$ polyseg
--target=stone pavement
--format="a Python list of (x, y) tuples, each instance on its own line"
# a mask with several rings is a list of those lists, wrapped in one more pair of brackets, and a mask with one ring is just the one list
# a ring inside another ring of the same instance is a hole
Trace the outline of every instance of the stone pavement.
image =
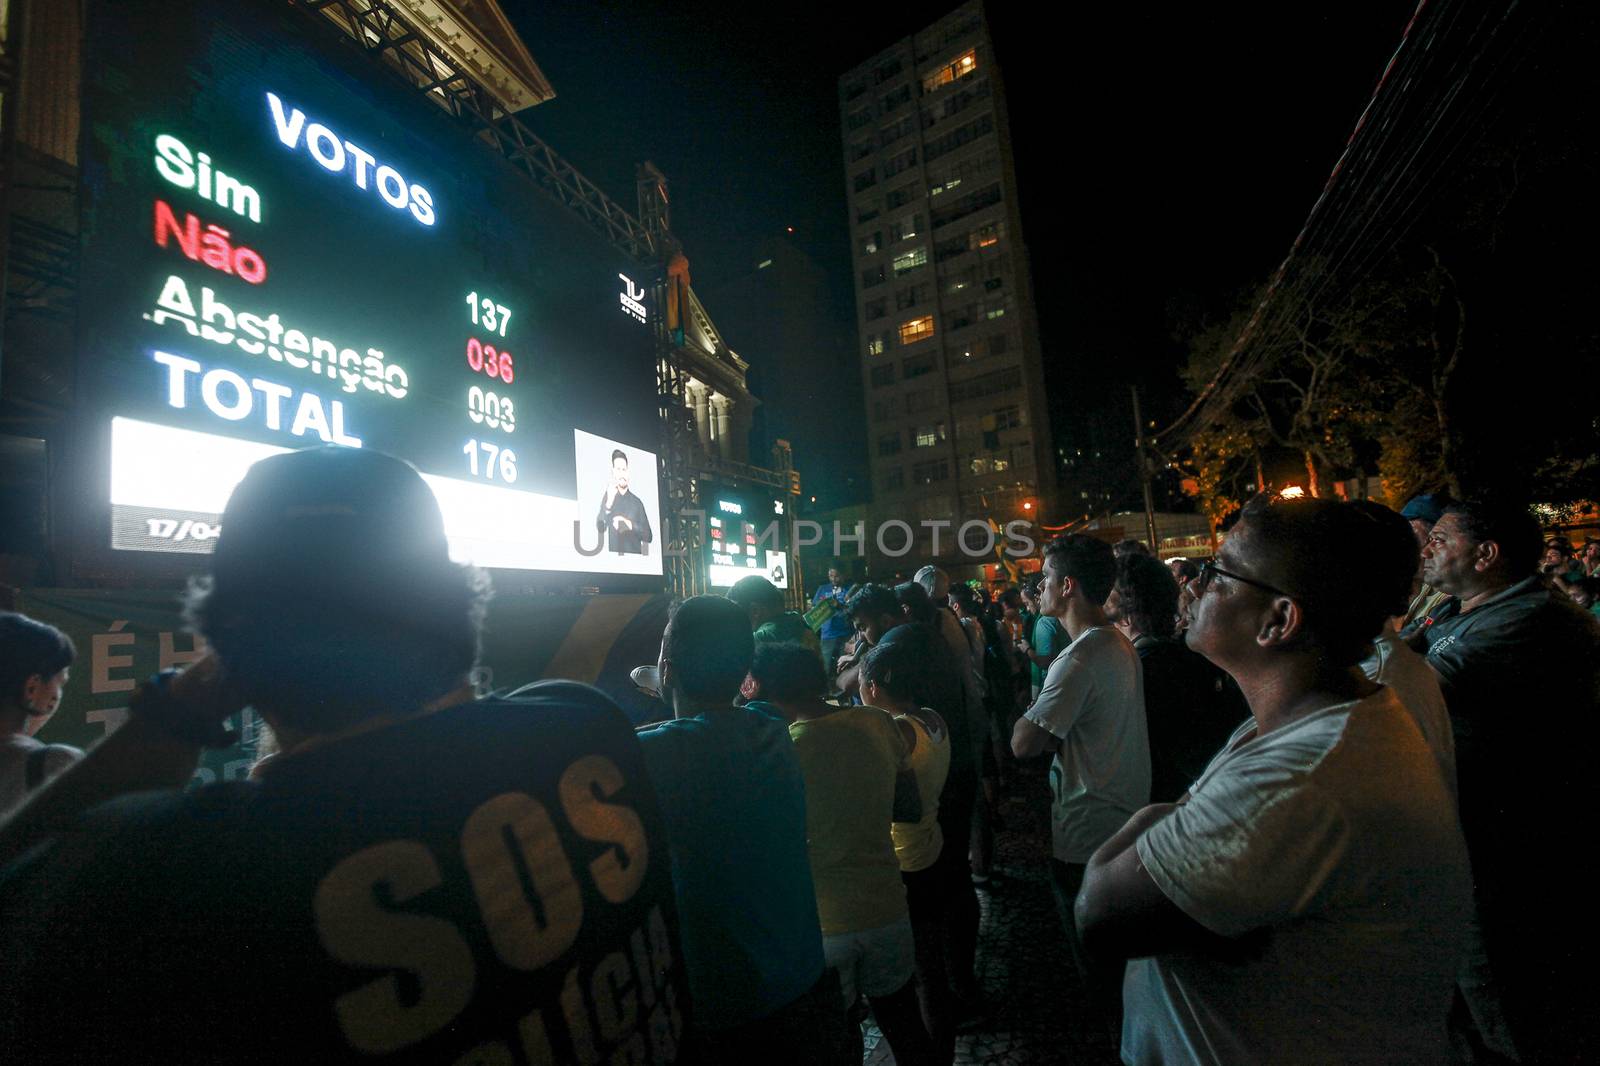
[[(982, 910), (977, 971), (984, 992), (995, 1011), (976, 1031), (958, 1036), (956, 1066), (1108, 1066), (1118, 1061), (1109, 1033), (1082, 1023), (1084, 996), (1055, 908), (1049, 884), (1049, 796), (1042, 764), (1018, 769), (1000, 809), (1005, 828), (997, 835), (995, 873), (990, 890), (978, 890)], [(866, 1036), (866, 1064), (879, 1066), (895, 1062), (876, 1027), (869, 1027)]]

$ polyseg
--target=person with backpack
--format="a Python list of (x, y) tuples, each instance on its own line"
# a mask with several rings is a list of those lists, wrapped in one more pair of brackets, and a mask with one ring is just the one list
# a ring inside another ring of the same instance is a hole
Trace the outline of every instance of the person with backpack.
[(67, 745), (42, 743), (33, 737), (59, 706), (76, 652), (70, 637), (49, 625), (15, 612), (0, 613), (0, 815), (18, 807), (30, 792), (80, 759), (83, 752)]

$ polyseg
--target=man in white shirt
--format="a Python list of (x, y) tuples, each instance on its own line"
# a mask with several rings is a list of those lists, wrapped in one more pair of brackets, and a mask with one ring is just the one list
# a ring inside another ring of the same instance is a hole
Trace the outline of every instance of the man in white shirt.
[(1141, 665), (1132, 644), (1107, 619), (1103, 606), (1115, 582), (1116, 562), (1111, 545), (1079, 533), (1056, 539), (1046, 548), (1039, 597), (1041, 614), (1056, 618), (1070, 642), (1052, 661), (1037, 699), (1013, 728), (1012, 751), (1021, 760), (1053, 751), (1050, 777), (1052, 792), (1052, 883), (1070, 944), (1093, 999), (1110, 1022), (1116, 1015), (1121, 967), (1096, 964), (1083, 949), (1073, 921), (1073, 907), (1090, 856), (1150, 799), (1151, 771)]
[(1179, 803), (1145, 807), (1099, 849), (1089, 863), (1077, 909), (1078, 926), (1090, 951), (1130, 961), (1124, 987), (1123, 1061), (1132, 1064), (1183, 1062), (1442, 1062), (1448, 1059), (1446, 1023), (1470, 896), (1465, 844), (1442, 773), (1417, 724), (1391, 691), (1371, 684), (1355, 668), (1367, 642), (1406, 591), (1407, 567), (1384, 562), (1395, 545), (1381, 522), (1354, 505), (1327, 500), (1279, 501), (1255, 500), (1200, 578), (1188, 641), (1238, 681), (1252, 713)]

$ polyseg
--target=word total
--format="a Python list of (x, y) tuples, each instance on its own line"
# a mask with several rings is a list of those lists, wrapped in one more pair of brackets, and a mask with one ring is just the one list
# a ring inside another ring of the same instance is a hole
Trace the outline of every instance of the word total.
[(204, 369), (197, 360), (158, 350), (152, 353), (153, 360), (168, 368), (167, 401), (172, 408), (182, 409), (188, 406), (191, 382), (197, 380), (200, 400), (212, 414), (224, 420), (238, 422), (257, 416), (269, 430), (284, 431), (285, 401), (289, 401), (294, 413), (286, 431), (295, 436), (315, 435), (326, 443), (358, 448), (362, 445), (361, 439), (347, 434), (344, 428), (344, 406), (339, 400), (326, 402), (314, 393), (303, 391), (296, 396), (295, 389), (257, 377), (249, 379), (227, 368)]

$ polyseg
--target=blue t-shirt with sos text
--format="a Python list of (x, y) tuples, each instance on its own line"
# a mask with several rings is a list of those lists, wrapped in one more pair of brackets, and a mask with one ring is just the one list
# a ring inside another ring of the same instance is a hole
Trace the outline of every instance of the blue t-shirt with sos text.
[(509, 698), (468, 703), (280, 757), (255, 780), (125, 797), (90, 812), (82, 826), (0, 871), (0, 1043), (9, 1062), (92, 1062), (404, 1063), (550, 1061), (676, 1062), (691, 1008), (677, 936), (666, 836), (639, 746), (623, 714), (598, 690), (570, 682), (541, 682)]

